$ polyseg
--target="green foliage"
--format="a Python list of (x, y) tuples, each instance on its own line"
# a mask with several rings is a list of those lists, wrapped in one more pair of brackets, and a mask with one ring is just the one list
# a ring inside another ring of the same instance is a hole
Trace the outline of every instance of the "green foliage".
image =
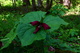
[(43, 19), (44, 17), (46, 13), (47, 12), (38, 11), (37, 12), (33, 12), (27, 13), (24, 17), (20, 19), (20, 23), (28, 23), (28, 24), (33, 21), (41, 21), (42, 17)]
[[(41, 40), (46, 38), (46, 36), (50, 31), (52, 31), (57, 30), (60, 26), (61, 24), (66, 25), (68, 24), (65, 22), (65, 21), (58, 17), (50, 15), (46, 15), (48, 16), (44, 15), (47, 13), (40, 11), (36, 11), (38, 12), (31, 12), (27, 14), (22, 18), (20, 20), (17, 24), (19, 25), (15, 25), (13, 29), (12, 29), (10, 33), (9, 33), (2, 39), (0, 40), (2, 41), (4, 45), (1, 49), (5, 48), (9, 46), (10, 43), (11, 45), (11, 42), (16, 38), (16, 34), (17, 35), (19, 39), (18, 42), (20, 39), (22, 46), (26, 46), (31, 44), (35, 41), (37, 40)], [(43, 23), (49, 24), (48, 25), (52, 28), (50, 29), (52, 30), (48, 31), (49, 32), (47, 33), (47, 31), (46, 31), (42, 29), (37, 33), (35, 34), (33, 34), (34, 29), (35, 31), (35, 26), (30, 25), (30, 22), (36, 21), (40, 21), (43, 17), (44, 19), (43, 18)], [(32, 15), (32, 16), (31, 17), (31, 15)], [(50, 18), (50, 19), (49, 20), (49, 18)], [(58, 22), (59, 22), (59, 23), (58, 24)], [(54, 23), (56, 24), (53, 24)], [(54, 27), (56, 28), (53, 28)], [(7, 43), (7, 44), (6, 45), (6, 43)]]
[[(79, 30), (73, 27), (75, 23), (76, 22), (78, 25), (79, 22), (79, 19), (77, 19), (78, 21), (77, 21), (71, 22), (70, 20), (70, 23), (68, 26), (62, 26), (65, 25), (69, 24), (67, 23), (62, 19), (58, 16), (46, 15), (45, 16), (46, 12), (38, 11), (34, 12), (31, 12), (27, 14), (23, 17), (21, 18), (18, 24), (15, 28), (17, 28), (17, 32), (16, 32), (19, 39), (16, 41), (19, 41), (20, 39), (22, 46), (26, 46), (29, 47), (26, 45), (30, 45), (31, 47), (32, 43), (34, 44), (36, 40), (40, 40), (44, 39), (45, 41), (44, 42), (45, 44), (44, 45), (52, 46), (59, 49), (63, 50), (67, 50), (77, 52), (79, 52), (78, 48), (79, 49), (78, 45), (79, 47), (80, 45), (73, 42), (75, 42), (75, 41), (79, 43), (80, 43), (77, 37)], [(42, 17), (43, 19), (43, 23), (44, 23), (48, 24), (51, 28), (52, 29), (46, 30), (41, 29), (37, 34), (33, 34), (34, 29), (35, 31), (35, 26), (30, 25), (29, 23), (35, 21), (41, 21)], [(15, 34), (13, 30), (11, 32), (2, 39), (1, 40), (3, 41), (4, 45), (2, 48), (5, 48), (9, 46), (10, 43), (11, 45), (12, 40), (14, 40), (16, 36), (16, 34), (13, 38), (12, 34), (13, 36)], [(66, 19), (68, 18), (64, 19), (67, 21), (69, 22), (69, 21), (69, 20)], [(49, 41), (49, 36), (51, 36), (50, 40)], [(39, 44), (38, 42), (36, 45)], [(7, 43), (7, 44), (4, 43), (8, 42)], [(79, 24), (78, 27), (79, 29)], [(51, 32), (50, 34), (48, 33)], [(47, 36), (48, 34), (48, 38)], [(67, 27), (67, 30), (66, 28)], [(7, 39), (8, 38), (10, 39)], [(73, 46), (70, 46), (71, 45)]]
[[(14, 0), (0, 0), (1, 7), (2, 6), (13, 6), (13, 2), (12, 1)], [(16, 2), (16, 6), (18, 6), (22, 5), (22, 1), (20, 0), (15, 0)]]
[[(9, 13), (8, 14), (4, 14), (6, 15), (2, 14), (0, 16), (0, 31), (3, 33), (0, 33), (0, 35), (6, 35), (6, 33), (8, 33), (10, 31), (14, 24), (15, 23), (11, 21), (13, 21), (12, 17), (13, 19), (13, 14)], [(10, 19), (10, 17), (11, 17), (11, 18)], [(6, 30), (8, 31), (5, 31)]]
[(9, 46), (10, 43), (11, 45), (11, 43), (14, 39), (16, 36), (15, 29), (12, 29), (10, 33), (9, 33), (2, 39), (1, 40), (3, 43), (4, 44), (2, 48), (0, 49), (3, 49)]
[(80, 5), (78, 5), (73, 8), (69, 10), (68, 14), (72, 14), (79, 15), (80, 13)]
[(58, 16), (55, 16), (50, 15), (46, 16), (46, 17), (43, 22), (49, 25), (51, 28), (49, 31), (51, 32), (58, 29), (60, 26), (61, 25), (68, 25), (68, 23), (66, 22)]
[[(0, 35), (4, 36), (5, 35), (10, 32), (10, 31), (13, 27), (15, 23), (15, 21), (16, 21), (23, 15), (19, 15), (19, 14), (12, 11), (13, 12), (2, 12), (0, 15), (0, 33), (1, 31)], [(15, 17), (15, 15), (16, 15), (16, 16)]]
[(52, 15), (54, 15), (63, 16), (68, 9), (64, 8), (66, 7), (60, 4), (59, 4), (57, 5), (56, 5), (49, 10)]
[(35, 27), (31, 26), (28, 24), (22, 23), (24, 24), (19, 24), (17, 27), (17, 34), (21, 42), (22, 46), (26, 46), (31, 44), (36, 40), (46, 39), (45, 38), (46, 36), (46, 32), (44, 30), (40, 30), (39, 32), (40, 33), (34, 34), (33, 33), (35, 29)]
[[(60, 28), (57, 32), (59, 33), (55, 33), (54, 36), (56, 38), (63, 41), (59, 41), (63, 44), (61, 45), (64, 45), (64, 43), (68, 44), (66, 45), (70, 47), (68, 49), (67, 47), (64, 49), (63, 47), (62, 48), (60, 44), (58, 47), (63, 50), (68, 50), (71, 51), (78, 53), (76, 52), (80, 52), (79, 50), (80, 48), (79, 49), (80, 45), (80, 41), (79, 43), (80, 39), (79, 41), (78, 36), (80, 35), (79, 31), (79, 27), (78, 29), (77, 27), (79, 23), (79, 18), (75, 16), (72, 17), (73, 21), (72, 19), (72, 22), (69, 17), (71, 16), (68, 17), (64, 18), (66, 17), (62, 17), (67, 20), (69, 23), (69, 26), (68, 24), (67, 29), (64, 27)], [(70, 22), (68, 21), (70, 20)], [(68, 18), (69, 19), (67, 19), (67, 18)], [(75, 21), (76, 20), (78, 21)], [(56, 47), (57, 47), (57, 46), (56, 45)]]
[[(73, 52), (72, 53), (76, 52), (74, 53), (80, 53), (80, 36), (79, 38), (80, 32), (79, 34), (80, 30), (79, 31), (80, 27), (80, 19), (78, 15), (75, 15), (63, 16), (63, 20), (61, 16), (64, 15), (64, 14), (66, 10), (64, 10), (64, 7), (62, 7), (58, 5), (56, 8), (56, 5), (54, 9), (55, 10), (50, 11), (50, 14), (48, 15), (46, 15), (45, 16), (46, 12), (38, 11), (28, 13), (24, 16), (22, 17), (22, 15), (15, 13), (17, 12), (11, 13), (5, 12), (2, 14), (0, 14), (0, 31), (3, 31), (0, 34), (1, 35), (7, 35), (5, 36), (0, 37), (1, 40), (0, 41), (2, 41), (4, 45), (2, 46), (4, 47), (0, 48), (4, 50), (0, 51), (0, 53), (2, 52), (3, 53), (12, 53), (10, 52), (15, 53), (20, 53), (18, 52), (25, 53), (40, 53), (49, 52), (48, 50), (49, 46), (53, 46), (54, 47), (56, 51), (53, 52), (58, 53), (60, 53), (61, 50), (61, 53), (68, 53), (68, 51), (72, 51), (69, 53)], [(45, 23), (51, 27), (51, 29), (45, 30), (42, 28), (41, 29), (38, 33), (34, 34), (33, 33), (35, 29), (36, 26), (32, 26), (30, 23), (30, 22), (37, 21), (41, 21), (41, 19), (43, 19), (43, 23)], [(16, 22), (19, 17), (20, 19), (15, 27), (13, 28), (15, 20)], [(13, 43), (14, 39), (16, 42), (17, 43)], [(47, 49), (45, 49), (46, 47), (43, 46), (48, 46)], [(52, 11), (56, 11), (55, 13), (51, 13), (53, 12)], [(20, 47), (22, 46), (28, 46), (26, 47)], [(64, 51), (66, 50), (66, 52), (62, 52)], [(63, 21), (65, 20), (68, 22)], [(7, 32), (11, 31), (10, 32), (10, 33)], [(75, 9), (74, 11), (76, 11)], [(20, 18), (21, 16), (22, 18)], [(59, 6), (59, 9), (58, 7)], [(60, 50), (57, 50), (58, 49)]]
[[(63, 20), (60, 18), (56, 16), (52, 16), (52, 15), (45, 16), (45, 12), (39, 11), (35, 12), (31, 12), (27, 14), (22, 18), (20, 19), (20, 23), (17, 28), (17, 33), (19, 34), (17, 34), (22, 44), (22, 46), (26, 46), (31, 44), (34, 42), (32, 41), (44, 39), (46, 38), (46, 32), (44, 30), (40, 30), (37, 34), (33, 34), (33, 32), (35, 29), (35, 27), (30, 25), (29, 23), (35, 21), (41, 21), (42, 17), (43, 19), (44, 17), (43, 22), (44, 23), (48, 24), (51, 28), (49, 31), (50, 32), (56, 30), (60, 27), (61, 24), (65, 25), (69, 24), (67, 23)], [(53, 25), (53, 23), (54, 23), (54, 24)]]
[[(5, 48), (9, 46), (9, 44), (11, 44), (16, 35), (14, 31), (15, 29), (12, 29), (14, 26), (15, 21), (16, 21), (19, 19), (18, 17), (20, 17), (21, 15), (20, 15), (18, 13), (17, 14), (15, 12), (12, 11), (12, 12), (7, 12), (5, 11), (5, 12), (3, 12), (0, 14), (0, 41), (2, 41), (3, 42), (3, 46), (1, 49)], [(15, 15), (17, 16), (15, 17)], [(9, 33), (9, 32), (11, 32)], [(12, 30), (11, 29), (12, 29)], [(6, 35), (6, 36), (5, 35)]]
[[(38, 11), (28, 13), (23, 17), (21, 16), (25, 15), (21, 12), (21, 8), (22, 9), (25, 11), (27, 9), (20, 5), (22, 5), (22, 0), (16, 0), (16, 8), (12, 7), (12, 0), (0, 0), (0, 10), (1, 8), (0, 13), (1, 11), (0, 16), (0, 41), (4, 42), (3, 43), (3, 47), (1, 48), (0, 49), (4, 49), (0, 51), (0, 53), (6, 53), (4, 52), (9, 53), (45, 53), (49, 52), (48, 50), (49, 46), (53, 46), (54, 47), (56, 51), (53, 52), (56, 53), (80, 53), (80, 17), (79, 19), (80, 10), (79, 3), (80, 5), (80, 0), (71, 0), (72, 4), (72, 5), (74, 8), (75, 9), (70, 9), (68, 16), (65, 15), (65, 16), (62, 15), (66, 14), (65, 13), (67, 10), (64, 6), (57, 3), (61, 2), (58, 0), (53, 1), (54, 4), (50, 11), (49, 9), (50, 14), (45, 16), (46, 12)], [(30, 25), (29, 23), (33, 21), (41, 21), (42, 17), (43, 18), (43, 22), (50, 26), (51, 28), (52, 29), (44, 30), (42, 27), (41, 29), (38, 33), (34, 34), (33, 33), (34, 29), (35, 31), (35, 26)], [(19, 17), (20, 19), (20, 20), (14, 28), (14, 25), (15, 21), (18, 21)], [(44, 7), (46, 4), (46, 0), (44, 0), (43, 3)], [(44, 46), (48, 46), (47, 49), (45, 49), (46, 47)], [(70, 15), (74, 13), (76, 15)], [(20, 47), (22, 46), (28, 46), (26, 47)], [(27, 7), (29, 8), (31, 8), (31, 6)], [(64, 51), (66, 50), (66, 52), (62, 52)], [(58, 5), (54, 5), (56, 4), (57, 4), (59, 4)], [(7, 7), (2, 7), (5, 6)], [(70, 51), (72, 52), (67, 52)], [(28, 9), (30, 10), (32, 9)], [(61, 17), (63, 16), (63, 18)], [(31, 3), (31, 0), (30, 1)], [(36, 1), (37, 3), (37, 0)], [(14, 10), (16, 11), (13, 11)], [(24, 15), (21, 15), (22, 14)], [(66, 21), (68, 22), (65, 22)], [(57, 50), (58, 49), (60, 50)]]
[[(48, 37), (46, 38), (45, 43), (47, 45), (49, 46), (50, 45), (50, 46), (53, 46), (54, 48), (57, 48), (63, 50), (71, 51), (76, 53), (80, 52), (80, 42), (79, 42), (80, 40), (79, 40), (79, 35), (80, 35), (80, 33), (79, 33), (80, 31), (79, 31), (79, 27), (80, 27), (79, 24), (80, 19), (78, 15), (76, 15), (74, 16), (74, 15), (70, 16), (67, 17), (65, 16), (62, 18), (68, 22), (69, 22), (69, 25), (68, 26), (62, 26), (59, 28), (60, 29), (53, 32), (51, 37), (49, 37), (49, 34)], [(51, 15), (57, 15), (61, 17), (63, 14), (62, 15), (59, 15), (57, 13), (58, 12), (59, 14), (61, 14), (59, 10), (56, 11), (57, 7), (55, 6), (56, 8), (54, 8), (55, 10), (52, 11), (50, 10), (50, 12), (53, 12), (53, 13), (51, 13)], [(55, 14), (54, 11), (56, 12)], [(65, 53), (64, 51), (63, 53)], [(51, 37), (53, 37), (51, 38)], [(60, 8), (59, 8), (60, 9)], [(59, 11), (59, 12), (58, 11)], [(64, 12), (65, 12), (65, 11)]]
[(73, 0), (75, 1), (71, 0), (72, 6), (74, 9), (79, 3), (80, 5), (80, 0)]

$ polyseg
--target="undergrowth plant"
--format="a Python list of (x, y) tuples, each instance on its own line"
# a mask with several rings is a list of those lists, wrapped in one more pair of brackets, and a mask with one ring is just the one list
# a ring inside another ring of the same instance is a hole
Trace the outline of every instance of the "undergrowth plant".
[[(14, 28), (9, 32), (11, 33), (8, 33), (2, 40), (1, 38), (0, 44), (1, 48), (0, 49), (2, 50), (7, 47), (11, 44), (14, 43), (14, 45), (20, 46), (21, 48), (25, 47), (25, 49), (28, 47), (33, 46), (34, 48), (32, 48), (33, 49), (33, 53), (34, 51), (35, 53), (34, 49), (35, 48), (37, 51), (35, 52), (40, 53), (38, 51), (37, 49), (40, 48), (39, 51), (41, 48), (43, 52), (41, 53), (50, 53), (48, 52), (52, 53), (59, 52), (55, 50), (59, 49), (69, 51), (76, 52), (80, 52), (79, 49), (80, 51), (80, 47), (79, 42), (77, 43), (74, 42), (79, 40), (77, 38), (77, 37), (79, 30), (75, 28), (70, 28), (69, 24), (62, 19), (61, 17), (64, 13), (66, 9), (60, 5), (61, 6), (57, 6), (53, 7), (50, 11), (50, 12), (51, 13), (46, 15), (47, 12), (39, 11), (30, 12), (26, 14), (21, 18), (20, 19), (20, 20), (16, 22)], [(27, 53), (31, 51), (31, 53), (32, 53), (32, 51), (27, 49), (26, 53), (27, 51)], [(32, 49), (30, 48), (28, 48), (30, 49)]]
[(6, 47), (11, 43), (14, 38), (18, 37), (21, 42), (22, 47), (23, 46), (27, 46), (33, 43), (34, 41), (39, 40), (46, 39), (46, 36), (49, 35), (49, 37), (52, 31), (53, 33), (53, 31), (58, 29), (60, 26), (61, 25), (65, 25), (69, 24), (66, 22), (58, 16), (46, 15), (45, 16), (46, 12), (38, 11), (36, 12), (31, 12), (27, 14), (22, 18), (21, 18), (19, 22), (16, 23), (14, 27), (11, 31), (11, 32), (7, 34), (4, 38), (5, 39), (1, 39), (1, 40), (3, 43), (4, 44), (2, 48), (1, 49), (5, 48)]
[(58, 4), (54, 6), (49, 10), (50, 14), (56, 16), (54, 15), (63, 16), (66, 12), (67, 11), (68, 11), (67, 7), (66, 9), (65, 6), (61, 5), (62, 4)]

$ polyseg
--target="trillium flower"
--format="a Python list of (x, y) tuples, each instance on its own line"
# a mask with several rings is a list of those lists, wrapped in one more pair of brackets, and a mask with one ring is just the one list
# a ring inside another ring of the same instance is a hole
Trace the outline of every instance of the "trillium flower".
[(46, 30), (51, 28), (45, 23), (41, 23), (38, 21), (34, 21), (29, 23), (34, 26), (37, 25), (35, 31), (32, 33), (36, 34), (41, 28), (42, 27), (43, 27), (45, 31)]
[(39, 24), (41, 22), (37, 21), (33, 21), (35, 22), (30, 22), (30, 24), (34, 25), (32, 26)]
[(51, 45), (48, 50), (51, 51), (55, 51), (55, 47), (54, 49)]
[(38, 32), (40, 30), (40, 26), (37, 26), (35, 31), (33, 32), (34, 34)]
[(0, 42), (0, 47), (4, 46), (3, 45), (1, 41)]

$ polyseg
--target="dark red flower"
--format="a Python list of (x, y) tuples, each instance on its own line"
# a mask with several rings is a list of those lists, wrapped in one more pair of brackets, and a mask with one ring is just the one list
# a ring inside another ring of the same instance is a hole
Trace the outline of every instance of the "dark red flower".
[(3, 45), (1, 41), (0, 42), (0, 47), (4, 46)]
[(47, 24), (43, 23), (42, 24), (42, 25), (45, 30), (50, 29), (50, 28)]
[(37, 21), (33, 21), (35, 22), (30, 22), (30, 24), (34, 26), (35, 25), (39, 24), (41, 22)]
[(33, 33), (35, 34), (39, 31), (42, 26), (45, 30), (50, 29), (50, 27), (45, 23), (41, 23), (38, 21), (34, 21), (29, 23), (34, 26), (35, 25), (37, 25), (35, 31)]
[(54, 49), (51, 45), (48, 50), (51, 51), (55, 51), (55, 47)]
[(32, 33), (36, 34), (40, 29), (40, 26), (37, 26), (34, 32)]

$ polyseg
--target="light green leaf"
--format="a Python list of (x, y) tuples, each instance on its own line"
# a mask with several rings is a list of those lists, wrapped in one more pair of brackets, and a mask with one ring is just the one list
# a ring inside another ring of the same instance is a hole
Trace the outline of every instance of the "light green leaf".
[(64, 21), (64, 20), (57, 16), (47, 15), (49, 16), (45, 16), (47, 17), (42, 21), (47, 24), (52, 28), (50, 29), (49, 30), (49, 31), (53, 31), (58, 29), (62, 23), (62, 25), (67, 25), (68, 23)]
[(22, 46), (26, 46), (32, 44), (34, 41), (44, 39), (46, 38), (46, 34), (44, 30), (37, 31), (39, 32), (35, 34), (32, 33), (35, 31), (35, 27), (28, 24), (19, 24), (17, 28), (17, 34), (21, 42)]
[(47, 12), (38, 11), (34, 11), (36, 12), (32, 12), (28, 13), (22, 18), (20, 20), (21, 23), (29, 23), (35, 21), (40, 21), (42, 17), (44, 17), (46, 13)]
[(11, 43), (16, 36), (16, 32), (15, 34), (14, 29), (13, 29), (9, 32), (11, 33), (9, 33), (4, 37), (5, 38), (0, 40), (3, 42), (3, 47), (0, 49), (3, 49), (9, 46), (10, 43), (11, 45)]

